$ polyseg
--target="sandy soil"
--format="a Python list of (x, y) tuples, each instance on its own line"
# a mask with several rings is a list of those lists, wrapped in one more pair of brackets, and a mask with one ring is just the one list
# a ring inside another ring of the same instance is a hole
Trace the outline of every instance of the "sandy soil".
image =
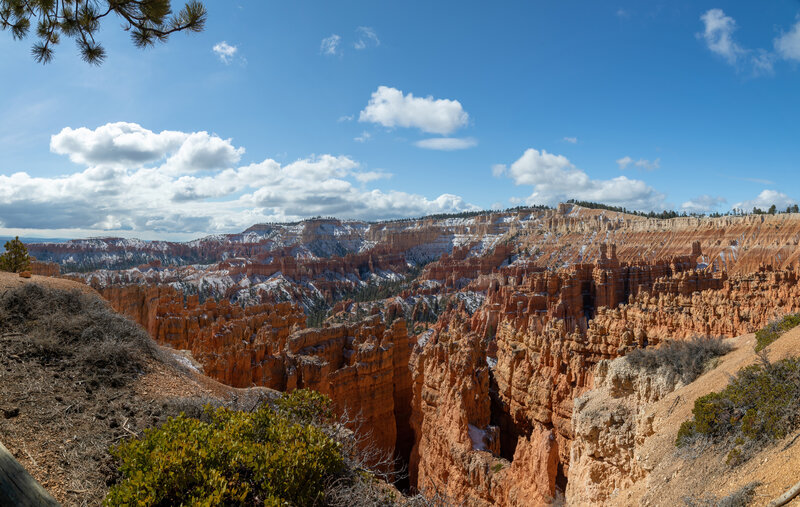
[(76, 289), (86, 293), (98, 295), (96, 291), (88, 285), (63, 278), (59, 278), (35, 275), (30, 278), (22, 278), (17, 274), (0, 271), (0, 295), (7, 290), (12, 288), (19, 287), (27, 283), (33, 283), (55, 289), (68, 290)]
[[(675, 391), (650, 407), (649, 413), (655, 414), (654, 426), (655, 434), (646, 439), (639, 454), (642, 463), (651, 471), (648, 477), (627, 490), (619, 492), (614, 501), (619, 505), (641, 505), (652, 506), (683, 505), (686, 496), (702, 497), (705, 492), (722, 498), (754, 480), (762, 484), (755, 490), (755, 499), (751, 505), (766, 505), (800, 480), (800, 432), (796, 432), (756, 454), (741, 466), (731, 467), (725, 464), (726, 452), (718, 449), (708, 449), (695, 456), (683, 455), (675, 448), (674, 441), (680, 424), (690, 418), (694, 402), (697, 398), (710, 392), (722, 390), (728, 383), (731, 376), (741, 368), (758, 361), (754, 350), (755, 334), (747, 334), (731, 340), (737, 349), (722, 358), (718, 366), (689, 385)], [(770, 361), (800, 354), (800, 327), (788, 332), (768, 347)], [(790, 505), (800, 505), (797, 499)]]

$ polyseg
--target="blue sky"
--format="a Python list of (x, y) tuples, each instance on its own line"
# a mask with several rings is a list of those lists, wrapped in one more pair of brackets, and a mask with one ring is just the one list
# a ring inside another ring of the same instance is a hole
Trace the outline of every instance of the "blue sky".
[(30, 40), (13, 41), (7, 32), (0, 33), (0, 70), (12, 79), (0, 79), (0, 235), (77, 237), (96, 234), (185, 239), (210, 233), (240, 231), (255, 222), (321, 215), (374, 219), (534, 203), (552, 204), (566, 198), (594, 200), (634, 208), (724, 212), (735, 206), (784, 206), (796, 202), (800, 148), (800, 2), (471, 2), (289, 2), (208, 0), (208, 24), (203, 34), (176, 34), (168, 43), (145, 51), (134, 48), (113, 18), (107, 21), (101, 36), (109, 57), (100, 68), (83, 63), (68, 40), (57, 49), (54, 62), (44, 67), (29, 57)]

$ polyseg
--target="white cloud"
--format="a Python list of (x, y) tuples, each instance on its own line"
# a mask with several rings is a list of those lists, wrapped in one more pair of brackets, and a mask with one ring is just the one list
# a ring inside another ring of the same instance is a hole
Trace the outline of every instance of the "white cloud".
[(707, 213), (715, 211), (721, 205), (727, 202), (725, 198), (719, 196), (715, 197), (708, 195), (701, 195), (683, 203), (681, 209), (689, 213)]
[(457, 100), (415, 97), (410, 93), (405, 96), (401, 90), (381, 85), (371, 96), (369, 103), (364, 110), (360, 112), (359, 121), (377, 123), (386, 127), (413, 127), (418, 128), (425, 132), (443, 135), (450, 134), (459, 128), (467, 125), (469, 117)]
[(367, 171), (354, 174), (355, 179), (361, 183), (365, 183), (381, 179), (389, 179), (394, 175), (391, 173), (380, 171)]
[(564, 137), (563, 140), (564, 141), (571, 144), (576, 144), (578, 141), (577, 137)]
[(656, 159), (652, 161), (644, 159), (635, 160), (628, 156), (615, 160), (621, 170), (627, 169), (632, 163), (634, 167), (651, 171), (660, 168), (660, 158), (656, 158)]
[(354, 138), (354, 140), (358, 142), (363, 143), (367, 141), (372, 137), (371, 133), (367, 132), (368, 131), (363, 131), (360, 135)]
[(219, 58), (223, 63), (228, 64), (232, 61), (238, 50), (238, 47), (230, 45), (225, 41), (221, 41), (213, 46), (212, 50)]
[(414, 144), (418, 147), (426, 149), (449, 151), (460, 150), (470, 148), (477, 145), (477, 140), (473, 138), (431, 138), (418, 141)]
[(800, 20), (789, 30), (774, 40), (774, 45), (777, 52), (783, 59), (800, 61)]
[(84, 166), (81, 170), (56, 177), (36, 177), (23, 172), (0, 176), (0, 233), (13, 229), (17, 231), (58, 230), (64, 235), (87, 233), (174, 237), (241, 230), (257, 222), (295, 220), (317, 215), (335, 215), (344, 218), (383, 219), (476, 209), (457, 195), (445, 194), (430, 199), (422, 195), (365, 188), (364, 184), (392, 175), (382, 171), (361, 171), (359, 163), (348, 157), (327, 155), (314, 156), (285, 164), (270, 159), (248, 165), (236, 166), (244, 150), (217, 136), (202, 132), (153, 132), (133, 123), (106, 124), (95, 129), (66, 129), (52, 138), (51, 149)]
[(335, 33), (330, 36), (322, 39), (320, 46), (320, 51), (322, 54), (331, 56), (339, 54), (339, 46), (341, 41), (341, 37)]
[(713, 52), (723, 57), (731, 64), (735, 64), (737, 60), (745, 51), (733, 40), (732, 35), (736, 28), (736, 23), (734, 19), (726, 15), (721, 9), (716, 8), (709, 10), (700, 16), (705, 26), (703, 36), (709, 49)]
[(72, 162), (91, 166), (138, 167), (165, 159), (169, 155), (167, 166), (179, 171), (211, 170), (229, 167), (238, 162), (244, 152), (244, 148), (234, 148), (231, 139), (224, 140), (215, 135), (211, 135), (206, 132), (185, 133), (176, 131), (153, 132), (134, 123), (118, 122), (104, 125), (93, 130), (83, 127), (75, 129), (67, 127), (51, 137), (50, 148), (52, 152), (68, 156)]
[(380, 42), (374, 29), (370, 27), (361, 26), (356, 29), (358, 40), (354, 44), (354, 48), (358, 50), (362, 50), (368, 47), (376, 47), (380, 45)]
[(620, 169), (623, 170), (627, 168), (632, 162), (633, 164), (633, 160), (630, 156), (626, 156), (624, 157), (616, 160), (616, 162), (619, 166)]
[(354, 116), (352, 115), (343, 115), (338, 118), (337, 122), (339, 122), (339, 123), (352, 121), (354, 120)]
[(187, 136), (177, 151), (167, 161), (166, 166), (177, 172), (191, 172), (201, 170), (205, 171), (228, 168), (239, 162), (241, 155), (245, 152), (244, 148), (234, 148), (231, 139), (224, 140), (215, 135), (210, 135), (205, 131), (193, 133)]
[(571, 198), (604, 203), (640, 210), (651, 210), (663, 206), (664, 196), (641, 180), (636, 180), (621, 176), (607, 180), (599, 180), (591, 179), (588, 174), (574, 166), (566, 157), (549, 153), (545, 150), (527, 149), (522, 156), (509, 167), (499, 165), (493, 166), (493, 174), (498, 175), (506, 174), (518, 185), (533, 185), (533, 192), (527, 199), (528, 204), (544, 204), (553, 205)]
[(706, 11), (700, 18), (704, 24), (704, 32), (700, 34), (705, 41), (707, 46), (711, 51), (725, 59), (729, 64), (738, 68), (742, 66), (748, 66), (755, 75), (772, 74), (775, 57), (773, 53), (762, 50), (752, 50), (741, 47), (733, 38), (733, 33), (736, 29), (736, 21), (731, 17), (726, 15), (722, 9), (716, 8)]
[(755, 207), (767, 211), (771, 205), (775, 204), (778, 210), (785, 210), (787, 206), (797, 204), (797, 201), (786, 194), (778, 191), (765, 189), (755, 198), (734, 204), (732, 208), (743, 210), (747, 212), (751, 211)]

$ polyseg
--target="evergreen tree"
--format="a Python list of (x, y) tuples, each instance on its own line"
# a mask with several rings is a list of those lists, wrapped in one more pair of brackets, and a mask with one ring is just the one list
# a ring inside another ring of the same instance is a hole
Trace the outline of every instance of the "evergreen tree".
[(142, 48), (151, 46), (156, 42), (165, 42), (172, 33), (186, 30), (194, 32), (203, 31), (207, 11), (201, 2), (190, 0), (177, 15), (172, 12), (170, 0), (0, 0), (0, 30), (10, 30), (13, 38), (18, 40), (26, 38), (33, 23), (38, 41), (32, 46), (32, 54), (37, 62), (46, 63), (52, 61), (54, 48), (61, 40), (62, 36), (75, 39), (83, 59), (88, 63), (100, 64), (106, 56), (105, 49), (95, 38), (102, 19), (112, 13), (121, 18), (124, 30), (129, 31), (135, 45)]
[(30, 270), (30, 258), (27, 249), (17, 236), (15, 239), (5, 243), (6, 252), (0, 256), (0, 271), (18, 272)]

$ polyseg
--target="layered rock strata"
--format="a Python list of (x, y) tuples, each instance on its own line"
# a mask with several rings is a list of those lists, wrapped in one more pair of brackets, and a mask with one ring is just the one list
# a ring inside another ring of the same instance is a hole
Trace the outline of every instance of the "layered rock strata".
[(468, 318), (463, 309), (446, 313), (429, 334), (422, 338), (411, 359), (413, 378), (412, 426), (416, 437), (410, 463), (411, 485), (427, 494), (442, 493), (466, 505), (475, 506), (501, 505), (518, 506), (539, 505), (551, 502), (556, 492), (558, 451), (552, 431), (542, 430), (528, 437), (519, 437), (512, 463), (501, 457), (499, 428), (492, 424), (489, 392), (490, 386), (489, 366), (486, 360), (485, 341), (475, 333), (470, 332)]
[[(554, 450), (555, 466), (538, 466), (535, 478), (552, 488), (541, 488), (538, 498), (544, 500), (564, 493), (571, 477), (571, 449), (574, 436), (573, 400), (594, 385), (593, 371), (597, 364), (623, 355), (634, 348), (657, 345), (661, 340), (698, 336), (734, 336), (755, 330), (779, 314), (800, 311), (800, 270), (763, 268), (746, 276), (695, 268), (703, 254), (695, 242), (690, 254), (651, 262), (620, 262), (613, 246), (601, 247), (597, 264), (579, 264), (559, 271), (543, 270), (535, 266), (515, 265), (477, 278), (469, 287), (488, 291), (483, 307), (458, 325), (440, 319), (431, 340), (412, 360), (415, 382), (415, 419), (419, 460), (418, 485), (472, 484), (472, 488), (456, 486), (450, 491), (460, 500), (509, 505), (498, 474), (477, 474), (474, 455), (465, 446), (469, 416), (476, 411), (450, 407), (450, 400), (483, 399), (482, 405), (470, 400), (464, 407), (480, 406), (481, 424), (485, 419), (488, 404), (490, 425), (499, 427), (500, 457), (511, 461), (509, 471), (529, 449)], [(466, 359), (449, 355), (451, 344), (471, 345), (472, 355), (465, 365), (436, 375), (425, 360), (428, 354), (432, 364), (461, 365)], [(488, 357), (489, 391), (478, 378), (465, 388), (461, 384), (484, 369), (481, 353)], [(444, 403), (458, 418), (439, 408)], [(432, 430), (433, 438), (424, 436)]]
[(411, 347), (404, 319), (398, 319), (387, 327), (378, 314), (356, 323), (304, 330), (306, 317), (297, 306), (287, 303), (242, 307), (223, 300), (218, 303), (211, 299), (200, 305), (196, 296), (187, 297), (169, 286), (125, 286), (102, 289), (101, 293), (115, 309), (137, 321), (160, 343), (179, 349), (189, 350), (208, 376), (235, 387), (263, 386), (284, 391), (299, 388), (310, 388), (330, 396), (338, 414), (347, 413), (353, 425), (371, 433), (367, 443), (407, 462), (413, 437), (410, 430), (411, 379), (408, 367)]

